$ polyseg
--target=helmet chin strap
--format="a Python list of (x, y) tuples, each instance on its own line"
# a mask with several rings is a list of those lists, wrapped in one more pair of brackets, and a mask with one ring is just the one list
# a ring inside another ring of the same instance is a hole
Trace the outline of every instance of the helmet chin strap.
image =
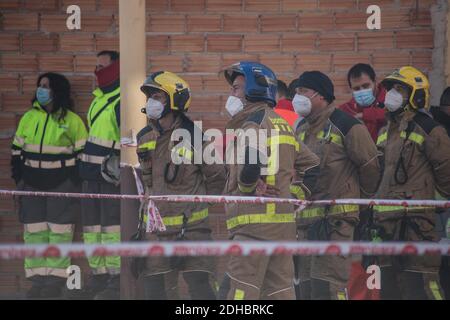
[(167, 104), (166, 104), (160, 118), (161, 119), (171, 112), (170, 106)]
[(156, 121), (156, 125), (155, 125), (157, 130), (158, 130), (161, 135), (162, 135), (164, 131), (160, 123), (159, 119), (157, 120)]
[(250, 98), (248, 98), (247, 96), (242, 100), (241, 98), (242, 103), (243, 102), (244, 109), (249, 105), (251, 104), (262, 103), (260, 102), (264, 103), (268, 103), (268, 101), (266, 100), (253, 100)]
[(406, 106), (405, 106), (403, 107), (402, 107), (397, 110), (393, 111), (389, 111), (389, 116), (391, 119), (392, 120), (397, 120), (396, 118), (404, 112), (406, 111)]
[(160, 134), (163, 134), (164, 130), (161, 125), (160, 122), (160, 120), (167, 116), (167, 115), (171, 113), (171, 111), (170, 107), (166, 105), (162, 113), (160, 118), (155, 121), (156, 125), (156, 129), (158, 130)]
[(405, 112), (409, 110), (410, 110), (409, 104), (406, 102), (404, 106), (393, 112), (389, 112), (389, 115), (392, 120), (396, 120), (396, 117)]

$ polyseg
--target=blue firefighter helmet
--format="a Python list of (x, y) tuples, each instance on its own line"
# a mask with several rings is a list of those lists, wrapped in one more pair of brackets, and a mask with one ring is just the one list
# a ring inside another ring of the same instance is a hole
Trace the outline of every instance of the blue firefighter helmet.
[(273, 108), (276, 104), (277, 79), (273, 71), (266, 66), (257, 62), (245, 61), (241, 61), (230, 66), (224, 70), (225, 78), (231, 86), (238, 75), (244, 75), (246, 84), (245, 95), (247, 100), (252, 102), (261, 101), (267, 101)]

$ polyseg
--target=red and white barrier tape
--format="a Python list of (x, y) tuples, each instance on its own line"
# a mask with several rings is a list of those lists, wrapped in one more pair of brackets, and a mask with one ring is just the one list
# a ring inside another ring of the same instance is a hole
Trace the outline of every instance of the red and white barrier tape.
[(450, 241), (442, 241), (438, 243), (409, 242), (388, 242), (384, 243), (362, 242), (316, 242), (248, 241), (243, 242), (221, 241), (185, 241), (181, 242), (126, 242), (118, 244), (109, 244), (101, 245), (74, 243), (70, 244), (35, 245), (15, 244), (0, 244), (0, 259), (17, 259), (39, 257), (70, 257), (111, 256), (134, 257), (167, 256), (212, 256), (235, 255), (241, 256), (256, 255), (352, 255), (419, 255), (450, 255)]
[[(265, 255), (283, 254), (310, 255), (349, 255), (353, 254), (376, 255), (399, 255), (403, 254), (416, 255), (430, 255), (435, 254), (450, 255), (450, 243), (402, 243), (398, 242), (384, 243), (360, 242), (272, 242), (262, 241), (230, 242), (222, 241), (200, 242), (194, 242), (138, 242), (102, 245), (70, 244), (46, 245), (0, 244), (0, 259), (9, 259), (31, 257), (50, 257), (67, 256), (71, 257), (100, 256), (114, 256), (118, 255), (123, 257), (140, 256), (195, 256), (252, 255), (256, 254)], [(410, 207), (421, 206), (428, 206), (450, 208), (450, 201), (442, 200), (406, 200), (384, 199), (344, 199), (311, 201), (282, 198), (250, 197), (238, 196), (170, 195), (147, 196), (143, 195), (97, 194), (23, 191), (13, 190), (0, 190), (0, 196), (33, 196), (132, 200), (143, 200), (147, 198), (154, 201), (189, 202), (266, 204), (264, 203), (287, 203), (305, 206), (314, 204), (319, 205), (353, 204), (358, 205), (381, 205)]]
[[(147, 218), (146, 228), (146, 232), (167, 231), (163, 221), (158, 209), (152, 200), (148, 200), (147, 207), (145, 207)], [(133, 167), (131, 167), (133, 175), (135, 179), (136, 185), (137, 190), (139, 195), (145, 195), (145, 190), (144, 186), (142, 182), (139, 178), (136, 169)], [(144, 199), (140, 199), (141, 203), (140, 210), (144, 210), (145, 203)]]
[(226, 203), (241, 203), (254, 204), (277, 203), (288, 203), (298, 205), (332, 205), (341, 204), (372, 205), (402, 206), (406, 207), (426, 206), (450, 208), (450, 200), (408, 200), (386, 199), (346, 199), (324, 200), (313, 201), (292, 199), (293, 198), (275, 198), (247, 196), (223, 196), (201, 195), (153, 195), (148, 196), (144, 195), (116, 194), (71, 193), (31, 191), (7, 190), (0, 190), (0, 196), (34, 196), (57, 197), (85, 198), (131, 200), (141, 200), (147, 198), (154, 201), (185, 202), (189, 202)]

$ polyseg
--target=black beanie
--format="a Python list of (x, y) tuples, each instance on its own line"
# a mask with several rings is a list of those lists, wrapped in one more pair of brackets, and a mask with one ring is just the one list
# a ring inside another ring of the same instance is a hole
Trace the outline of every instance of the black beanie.
[(323, 73), (319, 71), (307, 71), (302, 73), (299, 78), (297, 83), (297, 87), (302, 87), (314, 90), (324, 97), (330, 104), (335, 100), (334, 91), (334, 87), (332, 82), (328, 76)]

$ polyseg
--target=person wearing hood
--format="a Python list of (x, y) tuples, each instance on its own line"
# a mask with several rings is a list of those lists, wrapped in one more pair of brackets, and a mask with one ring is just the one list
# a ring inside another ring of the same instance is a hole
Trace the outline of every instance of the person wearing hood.
[[(378, 199), (399, 199), (418, 200), (435, 199), (435, 191), (445, 198), (450, 197), (450, 140), (445, 129), (429, 116), (430, 103), (429, 81), (422, 72), (412, 66), (405, 66), (392, 72), (382, 82), (387, 91), (385, 105), (388, 112), (388, 124), (380, 130), (377, 142), (378, 149), (383, 155), (384, 170), (380, 184), (375, 196)], [(375, 263), (381, 267), (381, 299), (432, 300), (440, 300), (444, 298), (438, 275), (441, 261), (441, 256), (380, 256)], [(374, 238), (382, 241), (435, 242), (440, 239), (435, 228), (436, 220), (436, 208), (429, 206), (417, 206), (411, 207), (374, 205)]]

